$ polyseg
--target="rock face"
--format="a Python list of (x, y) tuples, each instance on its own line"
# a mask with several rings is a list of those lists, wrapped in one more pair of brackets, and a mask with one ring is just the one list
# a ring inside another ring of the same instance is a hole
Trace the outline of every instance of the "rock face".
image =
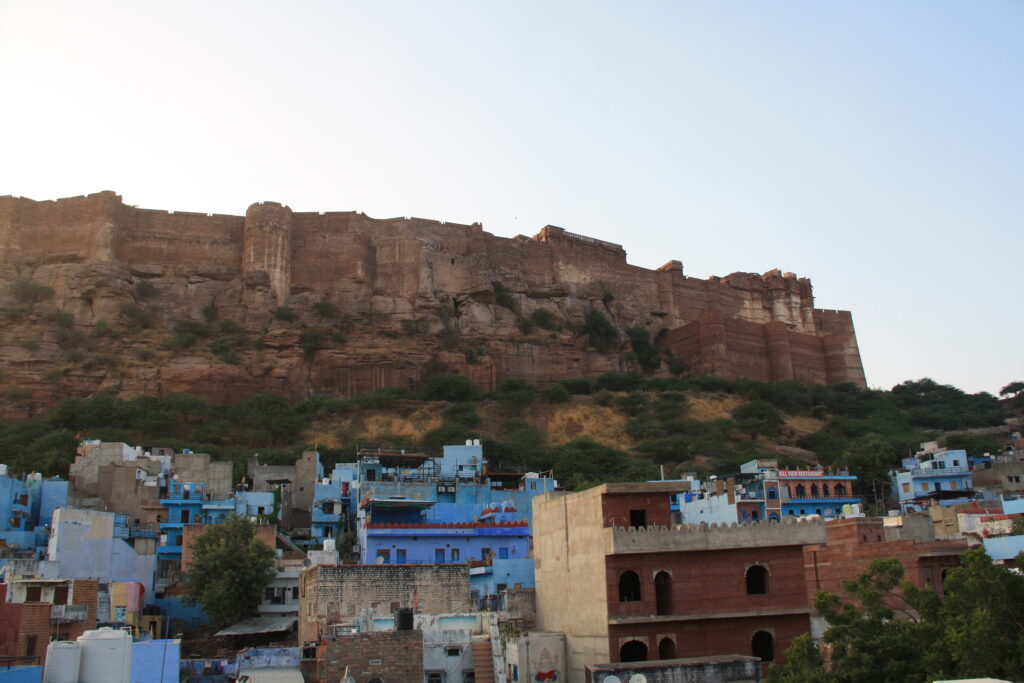
[[(275, 202), (254, 203), (242, 217), (147, 210), (125, 205), (115, 192), (52, 201), (0, 196), (0, 293), (4, 323), (0, 339), (0, 413), (21, 415), (50, 406), (62, 397), (108, 390), (127, 397), (185, 391), (216, 400), (236, 400), (256, 391), (271, 391), (296, 399), (319, 393), (347, 396), (386, 386), (416, 386), (427, 373), (446, 367), (489, 389), (506, 376), (542, 383), (636, 367), (624, 330), (642, 326), (692, 372), (759, 379), (865, 383), (850, 313), (814, 309), (810, 280), (774, 270), (763, 275), (740, 273), (706, 280), (686, 277), (678, 260), (653, 271), (627, 264), (623, 247), (548, 226), (533, 237), (500, 238), (485, 232), (480, 224), (460, 225), (415, 218), (373, 219), (357, 212), (297, 213)], [(594, 350), (581, 326), (589, 311), (597, 311), (617, 329), (618, 337), (604, 353)], [(525, 322), (545, 308), (540, 328)]]

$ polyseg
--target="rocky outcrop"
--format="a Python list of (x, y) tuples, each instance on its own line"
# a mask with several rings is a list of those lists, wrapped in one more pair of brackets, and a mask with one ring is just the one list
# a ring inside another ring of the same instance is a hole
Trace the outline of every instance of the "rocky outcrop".
[[(256, 391), (270, 391), (295, 399), (321, 393), (348, 396), (386, 386), (417, 386), (428, 373), (446, 370), (465, 374), (486, 389), (508, 376), (540, 383), (638, 367), (624, 334), (629, 327), (643, 328), (677, 359), (699, 371), (732, 376), (865, 384), (849, 313), (815, 310), (810, 281), (774, 270), (763, 275), (741, 273), (706, 280), (686, 277), (678, 260), (652, 271), (627, 264), (623, 247), (548, 226), (534, 237), (500, 238), (484, 232), (481, 225), (459, 225), (413, 218), (376, 220), (359, 213), (297, 213), (271, 201), (251, 206), (244, 217), (152, 211), (126, 205), (111, 191), (53, 202), (0, 196), (0, 414), (23, 415), (45, 409), (63, 397), (110, 391), (124, 397), (187, 391), (217, 401), (237, 400)], [(594, 311), (615, 330), (597, 350), (584, 322)]]

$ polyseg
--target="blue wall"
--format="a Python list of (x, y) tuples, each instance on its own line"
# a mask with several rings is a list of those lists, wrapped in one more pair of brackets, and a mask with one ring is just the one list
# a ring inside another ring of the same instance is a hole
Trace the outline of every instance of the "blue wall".
[(208, 620), (200, 605), (191, 606), (185, 603), (182, 598), (169, 597), (153, 599), (153, 604), (159, 607), (163, 610), (165, 617), (169, 620), (181, 620), (192, 626), (202, 624), (206, 624)]
[(175, 639), (167, 639), (138, 642), (134, 643), (132, 649), (132, 660), (131, 683), (175, 683), (179, 682), (180, 658), (180, 641)]
[(31, 666), (29, 667), (23, 667), (6, 670), (0, 669), (0, 682), (5, 683), (40, 683), (43, 675), (43, 666)]

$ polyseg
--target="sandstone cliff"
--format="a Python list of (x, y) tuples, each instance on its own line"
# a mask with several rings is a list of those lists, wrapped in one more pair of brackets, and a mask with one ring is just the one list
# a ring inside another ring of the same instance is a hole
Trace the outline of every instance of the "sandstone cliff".
[[(704, 279), (686, 277), (678, 260), (653, 271), (627, 264), (623, 247), (548, 226), (533, 237), (500, 238), (485, 232), (479, 224), (459, 225), (414, 218), (376, 220), (357, 212), (297, 213), (272, 201), (251, 205), (244, 217), (146, 210), (127, 205), (113, 191), (52, 201), (0, 196), (0, 414), (29, 415), (66, 397), (110, 391), (123, 397), (186, 392), (225, 402), (262, 390), (296, 399), (319, 393), (347, 396), (390, 385), (415, 387), (427, 373), (445, 370), (466, 374), (485, 389), (510, 376), (541, 383), (638, 367), (624, 331), (635, 326), (646, 330), (690, 372), (773, 380), (865, 383), (850, 313), (815, 309), (810, 281), (777, 271)], [(583, 321), (594, 310), (617, 330), (608, 348), (596, 349)]]

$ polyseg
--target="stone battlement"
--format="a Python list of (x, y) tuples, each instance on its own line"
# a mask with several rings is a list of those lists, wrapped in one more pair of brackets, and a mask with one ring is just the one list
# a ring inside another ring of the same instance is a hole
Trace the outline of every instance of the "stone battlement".
[(825, 542), (825, 524), (820, 518), (799, 518), (780, 522), (763, 521), (758, 523), (680, 525), (648, 527), (612, 527), (605, 529), (610, 554), (623, 554), (674, 551), (697, 551), (755, 547), (798, 545), (805, 545)]

